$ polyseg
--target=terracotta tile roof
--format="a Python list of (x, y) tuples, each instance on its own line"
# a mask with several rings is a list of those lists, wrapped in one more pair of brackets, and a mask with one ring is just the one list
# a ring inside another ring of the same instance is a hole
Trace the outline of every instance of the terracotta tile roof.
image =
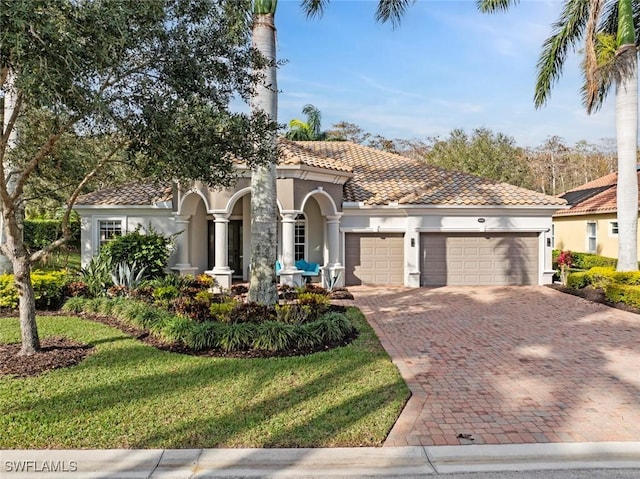
[[(611, 186), (596, 194), (588, 197), (585, 200), (578, 202), (568, 209), (556, 212), (553, 216), (566, 216), (582, 214), (605, 213), (613, 213), (617, 212), (617, 173), (610, 174), (569, 191), (568, 193), (576, 192), (593, 188)], [(640, 197), (640, 172), (638, 174), (639, 192)]]
[[(343, 200), (347, 202), (359, 202), (369, 205), (387, 205), (394, 202), (403, 205), (484, 206), (561, 206), (566, 204), (565, 200), (467, 174), (443, 169), (405, 157), (349, 142), (295, 142), (280, 139), (281, 165), (302, 165), (349, 173), (353, 175), (344, 185)], [(147, 205), (171, 199), (171, 185), (138, 184), (132, 183), (120, 187), (103, 190), (79, 197), (77, 205)]]
[(324, 169), (347, 172), (351, 173), (353, 171), (352, 167), (332, 158), (324, 156), (320, 156), (310, 151), (299, 144), (301, 142), (294, 142), (283, 138), (279, 140), (280, 157), (279, 160), (279, 165), (305, 165)]
[(137, 183), (133, 182), (126, 184), (100, 190), (80, 196), (75, 203), (78, 205), (105, 205), (132, 206), (149, 205), (172, 200), (172, 183)]
[(464, 205), (485, 206), (495, 205), (500, 206), (561, 206), (567, 203), (562, 199), (549, 196), (503, 183), (500, 183), (463, 173), (446, 170), (395, 154), (385, 152), (350, 142), (295, 142), (309, 152), (329, 158), (352, 167), (354, 175), (344, 186), (344, 200), (350, 202), (362, 202), (369, 205), (385, 205), (393, 202), (409, 205), (439, 205), (460, 206)]

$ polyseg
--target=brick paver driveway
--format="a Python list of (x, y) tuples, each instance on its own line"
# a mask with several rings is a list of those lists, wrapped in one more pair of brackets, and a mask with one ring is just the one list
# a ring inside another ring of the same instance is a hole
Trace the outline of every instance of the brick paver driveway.
[(593, 441), (640, 441), (640, 316), (596, 304), (544, 287), (454, 287), (423, 289), (364, 287), (350, 287), (356, 303), (364, 312), (411, 389), (412, 396), (386, 441), (387, 446), (417, 445), (502, 444), (519, 443)]

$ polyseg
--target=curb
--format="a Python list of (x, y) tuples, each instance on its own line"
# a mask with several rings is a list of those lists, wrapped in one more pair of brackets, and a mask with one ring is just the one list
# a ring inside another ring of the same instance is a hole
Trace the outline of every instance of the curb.
[(228, 449), (72, 450), (0, 450), (0, 479), (66, 478), (73, 479), (193, 479), (242, 477), (299, 478), (369, 477), (402, 478), (424, 478), (436, 475), (453, 473), (579, 469), (640, 469), (640, 442), (611, 442), (607, 443), (560, 443), (538, 444), (446, 446), (425, 447), (419, 446), (372, 448)]

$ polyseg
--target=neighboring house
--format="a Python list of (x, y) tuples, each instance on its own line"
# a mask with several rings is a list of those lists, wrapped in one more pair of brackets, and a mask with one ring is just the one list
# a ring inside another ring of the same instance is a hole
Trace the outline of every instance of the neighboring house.
[(553, 217), (554, 245), (555, 249), (592, 253), (608, 257), (618, 258), (618, 234), (617, 211), (617, 173), (611, 173), (567, 192), (559, 196), (567, 201), (569, 208), (557, 211)]
[[(551, 282), (551, 216), (565, 205), (564, 200), (509, 185), (435, 167), (404, 157), (348, 142), (295, 142), (280, 140), (281, 157), (277, 169), (278, 206), (279, 212), (278, 259), (282, 264), (281, 281), (289, 284), (301, 281), (293, 262), (299, 259), (322, 264), (322, 280), (337, 279), (338, 285), (375, 284), (404, 286), (542, 284)], [(196, 183), (187, 188), (132, 184), (88, 194), (79, 199), (75, 208), (82, 217), (82, 259), (84, 265), (110, 237), (147, 224), (167, 233), (182, 232), (177, 238), (177, 250), (171, 260), (171, 268), (185, 275), (208, 271), (225, 287), (235, 280), (247, 280), (250, 258), (250, 171), (238, 166), (239, 180), (234, 188), (220, 191)]]

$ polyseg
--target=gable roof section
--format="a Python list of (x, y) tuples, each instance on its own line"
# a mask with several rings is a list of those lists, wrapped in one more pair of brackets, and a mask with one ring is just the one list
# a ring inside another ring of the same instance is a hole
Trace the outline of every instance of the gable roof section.
[[(557, 211), (553, 216), (566, 216), (590, 214), (605, 213), (617, 213), (617, 173), (611, 173), (567, 192), (559, 197), (567, 199), (571, 206), (569, 209)], [(640, 171), (638, 174), (640, 184)], [(639, 196), (640, 194), (640, 185), (639, 187)]]
[(75, 205), (90, 206), (146, 206), (153, 205), (164, 202), (171, 201), (173, 193), (172, 184), (164, 182), (159, 184), (151, 182), (147, 183), (140, 183), (132, 182), (123, 185), (107, 188), (79, 196)]
[(480, 206), (562, 206), (567, 203), (562, 199), (541, 194), (536, 192), (458, 172), (447, 170), (420, 162), (416, 160), (353, 143), (336, 141), (337, 142), (295, 142), (310, 153), (333, 159), (352, 168), (354, 176), (344, 186), (344, 201), (362, 203), (368, 205), (386, 205), (392, 203), (403, 205)]

